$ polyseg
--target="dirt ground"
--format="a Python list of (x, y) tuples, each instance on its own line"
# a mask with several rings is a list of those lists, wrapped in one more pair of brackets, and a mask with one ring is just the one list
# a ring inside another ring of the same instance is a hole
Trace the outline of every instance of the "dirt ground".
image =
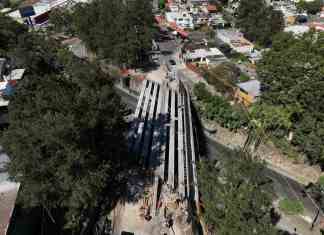
[[(306, 185), (311, 182), (316, 182), (318, 178), (321, 174), (320, 168), (315, 166), (310, 166), (304, 163), (297, 162), (294, 160), (289, 158), (281, 153), (272, 143), (268, 143), (266, 144), (261, 144), (258, 149), (257, 154), (270, 165), (270, 167), (284, 175), (293, 179), (302, 184)], [(217, 129), (217, 133), (209, 135), (220, 143), (231, 148), (238, 147), (243, 147), (246, 137), (246, 135), (242, 132), (232, 132), (225, 128), (220, 127), (218, 124), (213, 123), (212, 126)], [(211, 126), (210, 122), (207, 126)]]

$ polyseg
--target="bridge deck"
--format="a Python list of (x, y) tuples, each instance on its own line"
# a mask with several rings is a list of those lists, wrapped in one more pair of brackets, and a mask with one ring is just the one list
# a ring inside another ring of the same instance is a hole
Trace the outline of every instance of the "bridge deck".
[(132, 151), (139, 157), (141, 162), (145, 168), (149, 169), (155, 175), (152, 179), (152, 184), (154, 184), (153, 212), (155, 214), (159, 193), (154, 191), (158, 189), (158, 181), (163, 185), (167, 185), (171, 193), (176, 192), (180, 200), (190, 200), (198, 203), (198, 188), (196, 168), (196, 157), (194, 137), (194, 131), (192, 123), (190, 96), (188, 91), (180, 81), (176, 84), (166, 83), (160, 84), (150, 81), (144, 81), (138, 104), (135, 113), (135, 118), (132, 131), (134, 143)]

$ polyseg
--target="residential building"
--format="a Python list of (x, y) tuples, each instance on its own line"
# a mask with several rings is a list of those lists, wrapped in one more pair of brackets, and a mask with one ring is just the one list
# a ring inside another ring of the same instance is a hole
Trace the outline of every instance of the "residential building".
[(225, 21), (222, 14), (211, 14), (209, 18), (208, 23), (209, 25), (215, 28), (223, 28), (229, 23)]
[(192, 63), (200, 65), (205, 65), (209, 66), (214, 64), (218, 64), (227, 60), (227, 59), (224, 55), (219, 49), (215, 48), (197, 48), (199, 49), (187, 50), (183, 53), (183, 58), (185, 63)]
[(181, 11), (183, 12), (166, 12), (165, 15), (166, 19), (168, 23), (175, 23), (177, 26), (182, 28), (185, 29), (187, 28), (192, 29), (194, 28), (193, 19), (190, 14), (186, 11)]
[(8, 100), (3, 98), (3, 96), (8, 96), (12, 94), (14, 90), (18, 80), (22, 79), (23, 75), (24, 75), (25, 69), (15, 69), (10, 71), (4, 71), (5, 69), (9, 69), (6, 65), (6, 60), (2, 58), (0, 58), (0, 107), (7, 106), (8, 106), (9, 102)]
[(30, 20), (23, 16), (22, 15), (21, 10), (22, 8), (19, 10), (14, 11), (7, 14), (8, 16), (21, 23), (24, 23), (35, 26), (40, 26), (45, 24), (48, 22), (50, 11), (56, 8), (61, 7), (66, 7), (79, 3), (84, 3), (89, 1), (87, 0), (40, 0), (42, 1), (37, 1), (27, 7), (31, 7), (33, 14), (34, 15), (30, 16)]
[(249, 81), (236, 84), (237, 86), (234, 97), (238, 100), (238, 102), (242, 103), (246, 106), (248, 106), (255, 102), (260, 95), (261, 94), (260, 87), (260, 83), (258, 80), (254, 79), (253, 80), (249, 80)]
[(245, 38), (241, 32), (235, 30), (231, 30), (219, 29), (218, 31), (217, 29), (217, 33), (216, 37), (224, 43), (228, 44), (234, 51), (247, 55), (251, 54), (252, 53), (254, 48), (254, 44), (249, 41)]

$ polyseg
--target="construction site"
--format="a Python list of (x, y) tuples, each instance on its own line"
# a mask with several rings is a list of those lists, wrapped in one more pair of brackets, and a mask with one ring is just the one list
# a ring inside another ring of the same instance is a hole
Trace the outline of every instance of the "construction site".
[(199, 200), (196, 166), (197, 151), (195, 147), (195, 132), (191, 112), (191, 104), (189, 92), (185, 85), (179, 80), (168, 81), (164, 79), (160, 82), (144, 80), (136, 109), (133, 115), (128, 143), (132, 154), (136, 159), (143, 173), (137, 177), (129, 179), (129, 200), (120, 203), (113, 212), (113, 234), (123, 234), (160, 235), (169, 234), (196, 234), (196, 228), (195, 224)]

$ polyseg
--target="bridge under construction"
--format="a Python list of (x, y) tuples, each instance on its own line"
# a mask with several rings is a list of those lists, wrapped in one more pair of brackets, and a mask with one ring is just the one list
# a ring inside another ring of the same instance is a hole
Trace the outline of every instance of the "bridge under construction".
[(160, 83), (148, 80), (144, 80), (128, 138), (129, 138), (129, 147), (141, 166), (147, 173), (147, 178), (150, 183), (149, 190), (149, 196), (145, 204), (146, 211), (145, 214), (154, 219), (158, 219), (165, 220), (167, 225), (168, 221), (174, 221), (179, 223), (183, 231), (192, 229), (191, 219), (196, 210), (199, 203), (199, 198), (196, 165), (195, 133), (193, 125), (190, 96), (187, 88), (181, 81), (175, 80), (171, 82), (166, 80)]

